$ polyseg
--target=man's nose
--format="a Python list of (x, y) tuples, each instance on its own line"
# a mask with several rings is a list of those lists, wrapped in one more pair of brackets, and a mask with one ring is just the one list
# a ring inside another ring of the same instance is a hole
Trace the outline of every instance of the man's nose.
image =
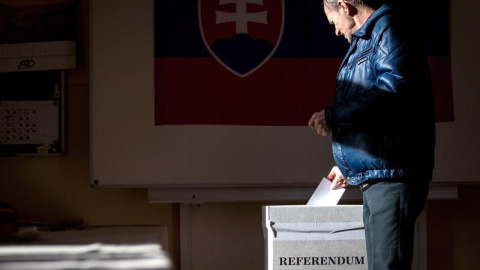
[(335, 29), (335, 33), (337, 36), (341, 36), (341, 32), (337, 29)]

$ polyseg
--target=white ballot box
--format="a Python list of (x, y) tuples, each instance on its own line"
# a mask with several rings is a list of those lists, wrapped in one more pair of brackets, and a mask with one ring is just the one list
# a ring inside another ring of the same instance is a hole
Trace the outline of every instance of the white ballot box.
[(363, 225), (363, 206), (357, 205), (319, 206), (303, 205), (293, 205), (288, 206), (263, 206), (263, 226), (265, 245), (265, 270), (337, 269), (367, 269), (367, 262), (365, 240)]

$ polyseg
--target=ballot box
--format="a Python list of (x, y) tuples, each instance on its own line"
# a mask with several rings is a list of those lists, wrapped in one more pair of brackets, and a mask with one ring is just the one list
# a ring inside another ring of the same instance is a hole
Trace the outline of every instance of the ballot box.
[(363, 206), (357, 205), (317, 206), (307, 205), (289, 205), (285, 206), (262, 206), (263, 217), (262, 221), (265, 245), (265, 270), (336, 269), (367, 269), (367, 263), (365, 239), (363, 224)]

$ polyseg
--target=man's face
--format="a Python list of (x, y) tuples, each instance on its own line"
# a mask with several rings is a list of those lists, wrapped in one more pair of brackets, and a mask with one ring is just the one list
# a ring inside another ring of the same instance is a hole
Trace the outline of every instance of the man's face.
[(342, 35), (351, 43), (352, 39), (352, 35), (355, 31), (355, 22), (351, 16), (350, 17), (346, 11), (341, 7), (337, 9), (326, 4), (324, 4), (324, 10), (328, 20), (331, 25), (334, 25), (335, 29), (335, 33), (338, 37)]

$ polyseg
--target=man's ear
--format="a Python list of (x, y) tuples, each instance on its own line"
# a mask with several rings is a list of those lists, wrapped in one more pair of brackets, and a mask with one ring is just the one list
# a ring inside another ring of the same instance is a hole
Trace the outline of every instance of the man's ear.
[(344, 13), (350, 16), (352, 16), (356, 14), (356, 9), (352, 5), (348, 3), (343, 0), (338, 0), (337, 3), (339, 10), (339, 11)]

